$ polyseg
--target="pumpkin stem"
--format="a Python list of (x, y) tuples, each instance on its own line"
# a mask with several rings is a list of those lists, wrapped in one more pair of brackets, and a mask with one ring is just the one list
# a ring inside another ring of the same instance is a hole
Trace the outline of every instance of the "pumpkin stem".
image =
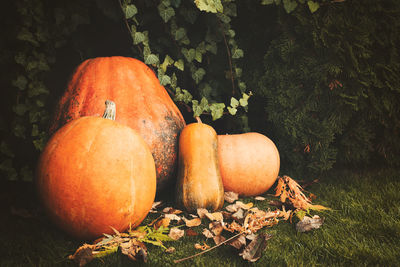
[(197, 116), (195, 117), (198, 123), (202, 123), (202, 122), (199, 116)]
[(105, 103), (105, 110), (103, 116), (103, 118), (113, 120), (115, 120), (116, 112), (116, 106), (114, 102), (110, 100), (106, 100)]

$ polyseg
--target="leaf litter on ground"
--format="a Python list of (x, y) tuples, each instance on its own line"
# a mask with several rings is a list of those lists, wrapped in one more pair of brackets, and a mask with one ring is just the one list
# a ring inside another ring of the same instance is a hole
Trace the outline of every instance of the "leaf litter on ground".
[[(194, 228), (203, 226), (201, 233), (207, 240), (202, 244), (196, 243), (194, 248), (201, 249), (200, 253), (173, 261), (177, 263), (201, 255), (222, 245), (228, 245), (237, 249), (238, 255), (248, 262), (254, 262), (258, 260), (267, 246), (267, 242), (272, 236), (266, 233), (266, 229), (272, 227), (282, 221), (291, 221), (294, 214), (301, 220), (296, 224), (297, 231), (304, 232), (319, 228), (325, 220), (317, 215), (313, 217), (306, 216), (312, 210), (329, 210), (329, 208), (319, 205), (314, 205), (311, 201), (317, 197), (310, 193), (309, 198), (305, 195), (304, 190), (297, 182), (288, 176), (278, 177), (274, 196), (280, 198), (267, 204), (276, 208), (275, 210), (267, 209), (262, 211), (251, 202), (245, 203), (239, 200), (239, 194), (232, 192), (225, 192), (224, 198), (228, 204), (223, 211), (211, 212), (203, 208), (197, 210), (197, 214), (189, 214), (173, 207), (164, 207), (164, 202), (154, 202), (151, 213), (161, 214), (149, 224), (130, 229), (126, 232), (121, 233), (114, 229), (114, 235), (106, 234), (92, 244), (83, 244), (68, 258), (77, 262), (79, 266), (83, 266), (92, 260), (119, 251), (130, 259), (147, 261), (148, 253), (145, 243), (154, 245), (163, 248), (166, 253), (175, 253), (175, 247), (167, 248), (163, 243), (177, 241), (185, 236), (195, 236), (199, 234)], [(267, 199), (262, 196), (253, 197), (259, 203)], [(215, 245), (211, 247), (205, 242), (209, 239), (213, 240)]]

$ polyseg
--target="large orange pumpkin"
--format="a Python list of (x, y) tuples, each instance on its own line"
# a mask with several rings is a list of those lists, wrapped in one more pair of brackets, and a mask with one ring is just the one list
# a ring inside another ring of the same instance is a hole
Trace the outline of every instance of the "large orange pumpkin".
[(104, 99), (112, 99), (118, 107), (119, 115), (115, 120), (126, 125), (137, 131), (144, 139), (150, 148), (155, 162), (157, 174), (157, 190), (161, 189), (174, 178), (177, 165), (178, 135), (185, 125), (182, 115), (151, 69), (141, 61), (131, 58), (115, 56), (90, 59), (83, 62), (76, 70), (72, 77), (64, 94), (56, 107), (55, 115), (50, 127), (50, 134), (54, 133), (60, 127), (69, 121), (84, 116), (100, 116), (103, 111), (102, 107)]
[(243, 196), (255, 196), (264, 193), (273, 185), (277, 178), (280, 166), (280, 160), (279, 153), (274, 143), (267, 137), (258, 133), (252, 132), (250, 133), (227, 135), (218, 135), (218, 154), (220, 170), (225, 191), (231, 191), (236, 192)]
[[(40, 157), (37, 170), (37, 183), (39, 196), (53, 221), (70, 234), (80, 239), (94, 239), (105, 233), (113, 233), (112, 226), (121, 232), (130, 226), (134, 227), (140, 224), (150, 210), (156, 194), (156, 175), (154, 161), (147, 145), (141, 136), (128, 126), (116, 122), (112, 120), (99, 117), (90, 117), (86, 116), (71, 121), (57, 131), (48, 142)], [(110, 114), (108, 109), (105, 115)]]

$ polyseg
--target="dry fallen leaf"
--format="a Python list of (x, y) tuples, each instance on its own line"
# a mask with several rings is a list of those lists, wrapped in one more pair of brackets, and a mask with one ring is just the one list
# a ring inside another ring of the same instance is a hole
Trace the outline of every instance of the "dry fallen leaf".
[(222, 223), (223, 219), (223, 214), (220, 212), (216, 212), (212, 213), (206, 213), (205, 215), (209, 220), (214, 221), (221, 221)]
[(186, 231), (186, 236), (197, 236), (198, 234), (198, 233), (190, 228), (189, 227)]
[(267, 198), (261, 196), (257, 196), (253, 198), (256, 200), (259, 201), (263, 201)]
[(148, 255), (146, 246), (141, 242), (135, 239), (130, 239), (130, 241), (129, 242), (125, 242), (120, 244), (121, 253), (127, 256), (132, 260), (136, 261), (137, 260), (143, 260), (143, 262), (147, 262), (147, 255)]
[(232, 214), (231, 218), (232, 216), (232, 220), (233, 219), (238, 222), (243, 222), (244, 217), (244, 213), (243, 209), (240, 208), (239, 210)]
[(244, 235), (241, 235), (231, 241), (228, 242), (228, 244), (239, 250), (240, 249), (244, 246), (246, 245), (246, 237), (245, 239)]
[(205, 243), (202, 244), (204, 245), (201, 245), (197, 243), (193, 246), (197, 249), (203, 250), (203, 251), (208, 249), (210, 248), (209, 245), (208, 245)]
[(243, 257), (243, 259), (244, 259), (250, 262), (254, 262), (256, 261), (262, 256), (262, 252), (263, 252), (267, 245), (267, 240), (271, 238), (271, 235), (264, 233), (262, 233), (257, 235), (255, 239), (250, 242), (239, 255)]
[(152, 207), (150, 211), (152, 213), (156, 213), (158, 212), (157, 209), (158, 208), (163, 205), (162, 201), (156, 201), (158, 202), (153, 202)]
[(321, 227), (324, 221), (324, 219), (319, 217), (318, 215), (314, 215), (312, 218), (308, 216), (304, 216), (303, 219), (296, 224), (296, 230), (300, 232), (305, 232), (309, 231), (313, 229), (317, 229)]
[(200, 225), (201, 223), (201, 219), (199, 218), (190, 219), (190, 220), (185, 218), (184, 216), (183, 219), (187, 227), (195, 227)]
[(199, 208), (197, 209), (197, 213), (199, 217), (200, 219), (201, 217), (201, 219), (205, 217), (207, 213), (209, 213), (207, 209), (203, 208)]
[(214, 236), (215, 234), (216, 236), (221, 234), (221, 233), (224, 229), (223, 224), (219, 221), (214, 221), (209, 224), (209, 229), (213, 232)]
[(250, 202), (246, 204), (240, 201), (236, 201), (235, 204), (236, 205), (240, 208), (247, 210), (253, 207), (254, 204), (251, 202)]
[(167, 217), (163, 218), (159, 220), (156, 223), (155, 221), (154, 228), (157, 229), (161, 227), (161, 226), (165, 228), (167, 228), (170, 224), (171, 219), (169, 218), (165, 218)]
[(209, 229), (205, 228), (202, 233), (206, 238), (213, 238), (214, 236), (213, 234)]
[(80, 267), (85, 265), (91, 261), (92, 261), (94, 257), (93, 254), (93, 250), (95, 249), (95, 245), (84, 244), (76, 250), (76, 252), (68, 257), (69, 259), (75, 261)]
[(171, 214), (180, 214), (184, 211), (177, 209), (176, 209), (172, 207), (168, 207), (164, 208), (162, 212), (164, 213)]
[(175, 214), (165, 214), (164, 217), (170, 219), (171, 221), (174, 220), (178, 222), (179, 222), (183, 219)]
[(228, 204), (225, 208), (227, 211), (232, 213), (236, 212), (239, 208), (237, 205), (233, 204), (229, 205)]
[(166, 249), (165, 252), (171, 254), (175, 252), (176, 251), (175, 247), (170, 247)]
[(175, 240), (179, 240), (180, 238), (184, 236), (185, 232), (185, 231), (180, 229), (176, 227), (172, 227), (169, 232), (168, 236)]
[(213, 237), (213, 239), (216, 245), (218, 245), (226, 240), (226, 238), (220, 235), (217, 235)]
[(224, 200), (229, 203), (232, 203), (236, 201), (239, 197), (238, 193), (233, 192), (229, 191), (231, 192), (225, 192), (224, 195)]

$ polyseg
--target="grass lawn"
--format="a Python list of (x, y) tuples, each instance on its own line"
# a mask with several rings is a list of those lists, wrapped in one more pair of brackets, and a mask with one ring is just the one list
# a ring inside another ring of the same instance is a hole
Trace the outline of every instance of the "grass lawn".
[[(221, 246), (201, 256), (182, 262), (180, 266), (243, 266), (247, 265), (266, 266), (365, 266), (400, 266), (400, 170), (386, 169), (385, 170), (363, 171), (358, 172), (342, 170), (333, 172), (306, 188), (318, 197), (313, 203), (331, 207), (333, 211), (317, 212), (312, 213), (324, 217), (325, 221), (321, 228), (305, 233), (296, 232), (295, 225), (288, 222), (282, 222), (271, 228), (264, 230), (273, 235), (262, 257), (256, 262), (251, 264), (244, 261), (231, 246)], [(67, 259), (82, 243), (72, 239), (53, 227), (37, 208), (32, 185), (28, 184), (17, 186), (9, 182), (1, 186), (0, 205), (2, 212), (0, 223), (0, 266), (77, 266)], [(147, 265), (154, 266), (176, 265), (172, 261), (197, 253), (194, 244), (206, 241), (209, 246), (215, 245), (212, 240), (207, 240), (201, 235), (192, 237), (184, 237), (177, 241), (165, 243), (167, 247), (174, 246), (177, 252), (168, 254), (158, 247), (147, 245), (149, 253)], [(133, 262), (118, 253), (91, 262), (86, 266), (127, 266), (144, 265), (144, 262)], [(254, 202), (258, 208), (268, 208), (268, 201), (260, 202), (247, 197), (243, 202)], [(198, 226), (194, 230), (200, 233), (205, 226)], [(148, 217), (145, 222), (151, 221)]]

